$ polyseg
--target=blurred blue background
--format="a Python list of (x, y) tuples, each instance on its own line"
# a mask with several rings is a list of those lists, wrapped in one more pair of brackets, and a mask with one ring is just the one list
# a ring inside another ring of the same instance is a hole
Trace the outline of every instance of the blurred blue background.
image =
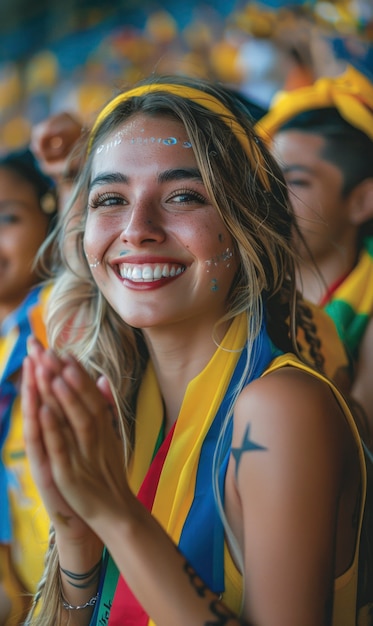
[(84, 120), (89, 119), (119, 85), (130, 83), (153, 71), (186, 73), (206, 76), (223, 82), (240, 90), (262, 106), (266, 106), (278, 88), (290, 89), (312, 81), (322, 73), (333, 74), (343, 70), (346, 63), (351, 62), (369, 75), (373, 75), (373, 0), (296, 0), (290, 3), (273, 0), (239, 2), (228, 0), (201, 1), (109, 0), (0, 0), (0, 151), (27, 144), (31, 125), (60, 109), (71, 110), (81, 115)]

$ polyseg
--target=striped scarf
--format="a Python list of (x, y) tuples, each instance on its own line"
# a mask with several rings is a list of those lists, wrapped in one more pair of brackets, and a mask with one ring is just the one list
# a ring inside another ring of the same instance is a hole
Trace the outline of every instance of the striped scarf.
[[(215, 501), (213, 491), (213, 458), (220, 432), (239, 383), (244, 384), (260, 376), (274, 356), (275, 351), (263, 327), (255, 342), (251, 360), (253, 364), (249, 378), (242, 383), (241, 377), (245, 371), (247, 356), (245, 345), (247, 333), (246, 315), (241, 315), (234, 320), (225, 338), (204, 370), (189, 383), (177, 421), (154, 456), (154, 452), (163, 422), (163, 405), (152, 365), (148, 367), (140, 390), (136, 421), (136, 443), (130, 473), (131, 487), (172, 539), (204, 582), (216, 593), (224, 592), (224, 530)], [(94, 612), (90, 625), (129, 626), (149, 626), (153, 624), (118, 573), (112, 560), (106, 552), (106, 564), (100, 587), (100, 601)], [(226, 461), (229, 457), (230, 441), (226, 447), (225, 457), (222, 467), (226, 467)], [(224, 476), (220, 476), (220, 483), (224, 482)]]
[(373, 237), (364, 239), (364, 245), (356, 265), (347, 277), (333, 292), (324, 306), (325, 310), (334, 321), (339, 335), (344, 343), (348, 353), (353, 359), (357, 358), (359, 346), (369, 321), (373, 314)]

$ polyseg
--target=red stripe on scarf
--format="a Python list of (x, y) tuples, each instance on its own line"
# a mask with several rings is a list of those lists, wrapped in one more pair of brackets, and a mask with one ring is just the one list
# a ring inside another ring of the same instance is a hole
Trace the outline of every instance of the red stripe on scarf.
[[(126, 583), (122, 576), (119, 576), (109, 620), (108, 626), (147, 626), (149, 618)], [(144, 480), (138, 494), (138, 498), (150, 512), (151, 511), (156, 493), (157, 488), (163, 467), (171, 442), (174, 430), (174, 425), (163, 442), (155, 456), (151, 464)]]
[(341, 276), (333, 283), (327, 288), (326, 292), (319, 302), (319, 306), (324, 307), (332, 298), (335, 292), (339, 287), (345, 280), (350, 273), (351, 270), (350, 270)]

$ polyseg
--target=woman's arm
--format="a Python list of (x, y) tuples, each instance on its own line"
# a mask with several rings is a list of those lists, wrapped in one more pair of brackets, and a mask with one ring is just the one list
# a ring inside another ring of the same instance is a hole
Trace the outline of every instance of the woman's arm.
[(238, 519), (242, 514), (242, 524), (231, 517), (244, 554), (246, 577), (245, 613), (254, 623), (269, 626), (325, 626), (331, 624), (334, 576), (346, 570), (351, 558), (353, 544), (345, 541), (345, 554), (342, 554), (340, 538), (348, 526), (352, 528), (353, 517), (358, 491), (356, 483), (356, 495), (351, 492), (350, 508), (341, 505), (346, 499), (346, 486), (351, 480), (351, 467), (346, 463), (354, 442), (330, 388), (310, 375), (290, 368), (285, 368), (252, 383), (242, 394), (236, 406), (232, 460), (227, 479), (232, 494), (235, 484), (238, 497), (227, 496), (227, 503)]

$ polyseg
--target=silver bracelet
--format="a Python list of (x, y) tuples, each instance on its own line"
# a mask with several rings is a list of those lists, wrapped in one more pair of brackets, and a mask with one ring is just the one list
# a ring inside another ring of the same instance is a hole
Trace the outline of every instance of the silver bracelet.
[(62, 605), (64, 609), (69, 610), (81, 610), (95, 605), (99, 597), (99, 593), (97, 593), (97, 594), (89, 599), (85, 604), (81, 605), (72, 605), (66, 601), (62, 595), (61, 594)]

